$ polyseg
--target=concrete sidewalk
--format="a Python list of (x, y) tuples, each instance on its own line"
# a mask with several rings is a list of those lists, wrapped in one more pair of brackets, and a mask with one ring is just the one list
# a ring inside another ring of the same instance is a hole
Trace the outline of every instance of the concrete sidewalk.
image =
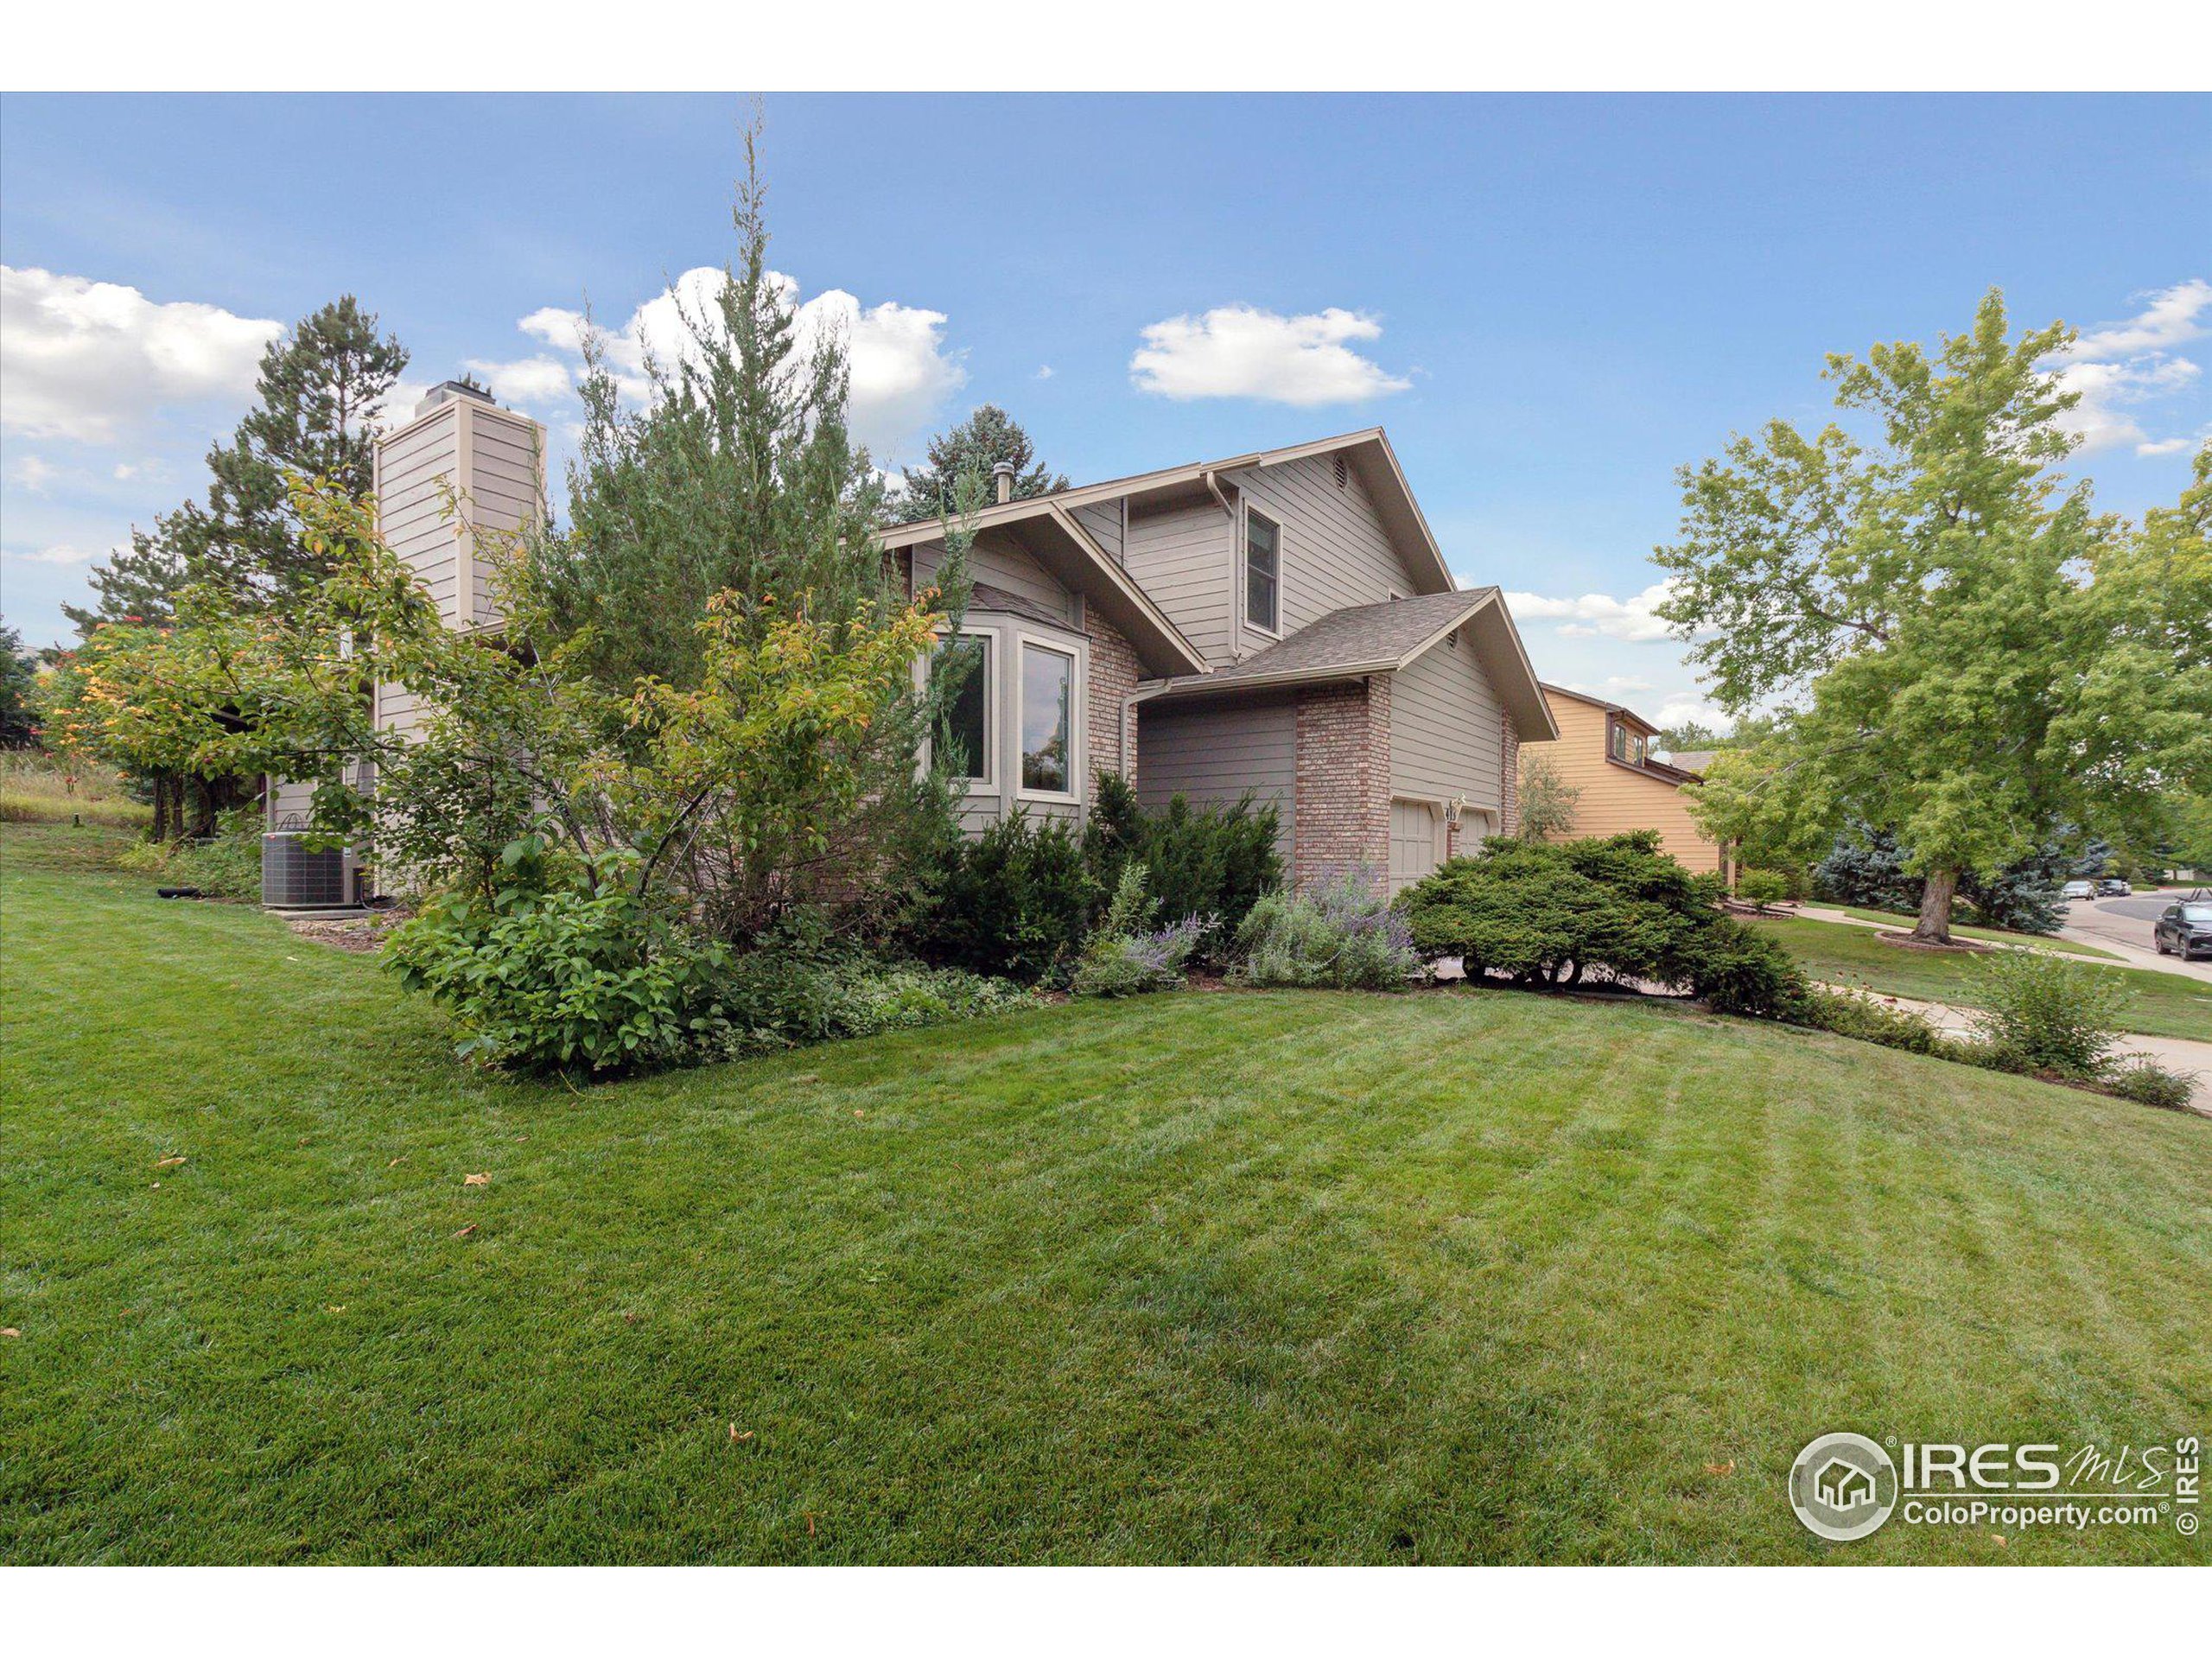
[[(2212, 1042), (2127, 1033), (2121, 1034), (2114, 1048), (2121, 1056), (2141, 1056), (2171, 1070), (2196, 1073), (2190, 1106), (2197, 1114), (2212, 1118)], [(1981, 1040), (1974, 1023), (1977, 1010), (1869, 991), (1859, 988), (1830, 983), (1824, 988), (1919, 1014), (1947, 1034), (1974, 1041)]]

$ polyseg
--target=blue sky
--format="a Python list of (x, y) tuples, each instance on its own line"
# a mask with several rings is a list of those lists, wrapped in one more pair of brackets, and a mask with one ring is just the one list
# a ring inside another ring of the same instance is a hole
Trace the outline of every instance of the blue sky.
[[(2212, 427), (2212, 101), (2168, 97), (774, 97), (765, 103), (774, 261), (812, 310), (855, 327), (861, 424), (889, 463), (982, 400), (1006, 405), (1076, 481), (1382, 423), (1460, 578), (1514, 591), (1539, 671), (1659, 713), (1694, 705), (1698, 688), (1638, 601), (1677, 516), (1672, 471), (1770, 416), (1825, 420), (1822, 353), (1963, 327), (1986, 287), (2003, 287), (2019, 325), (2062, 318), (2097, 335), (2079, 365), (2094, 447), (2077, 459), (2107, 506), (2133, 514), (2179, 493), (2191, 439)], [(478, 364), (508, 400), (563, 425), (574, 311), (619, 329), (683, 272), (727, 258), (740, 99), (512, 96), (17, 98), (0, 102), (0, 256), (10, 269), (0, 386), (0, 607), (35, 644), (59, 639), (91, 561), (204, 482), (199, 456), (242, 412), (266, 329), (350, 289), (409, 345), (418, 385)]]

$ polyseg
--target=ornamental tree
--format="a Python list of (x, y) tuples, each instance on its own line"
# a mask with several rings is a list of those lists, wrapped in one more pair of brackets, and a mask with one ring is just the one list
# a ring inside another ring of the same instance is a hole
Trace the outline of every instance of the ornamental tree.
[(1662, 614), (1731, 711), (1775, 710), (1764, 737), (1717, 758), (1695, 808), (1707, 834), (1815, 855), (1854, 817), (1892, 830), (1924, 881), (1916, 938), (1948, 943), (1952, 899), (1967, 871), (1992, 872), (2028, 850), (2055, 819), (2102, 823), (2212, 765), (2212, 738), (2183, 715), (2202, 694), (2201, 683), (2177, 704), (2177, 673), (2202, 674), (2203, 624), (2177, 611), (2204, 592), (2183, 533), (2164, 532), (2154, 551), (2092, 507), (2087, 484), (2068, 485), (2052, 470), (2074, 445), (2057, 419), (2075, 400), (2049, 365), (2073, 336), (2062, 325), (2011, 335), (2001, 296), (1993, 290), (1967, 334), (1828, 359), (1838, 405), (1871, 417), (1875, 435), (1863, 444), (1834, 424), (1809, 435), (1779, 420), (1681, 475), (1685, 511), (1679, 540), (1654, 555), (1674, 578)]

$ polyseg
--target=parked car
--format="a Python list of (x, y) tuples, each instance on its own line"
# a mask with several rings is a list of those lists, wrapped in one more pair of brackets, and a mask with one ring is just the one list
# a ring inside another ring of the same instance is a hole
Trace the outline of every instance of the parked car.
[(2170, 906), (2162, 912), (2154, 927), (2154, 945), (2159, 955), (2176, 954), (2188, 960), (2200, 956), (2212, 957), (2212, 899), (2190, 899)]
[(2096, 891), (2099, 897), (2123, 897), (2132, 895), (2132, 885), (2126, 880), (2115, 877), (2104, 879), (2098, 882)]
[(2078, 880), (2067, 882), (2063, 890), (2063, 899), (2068, 901), (2094, 899), (2095, 893), (2094, 884), (2086, 880)]

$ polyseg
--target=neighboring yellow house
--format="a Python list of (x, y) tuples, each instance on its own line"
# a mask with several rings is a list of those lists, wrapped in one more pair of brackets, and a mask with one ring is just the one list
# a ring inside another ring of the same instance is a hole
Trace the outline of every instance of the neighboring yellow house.
[(1560, 736), (1541, 749), (1564, 783), (1580, 791), (1571, 836), (1605, 836), (1643, 828), (1660, 831), (1663, 849), (1693, 872), (1732, 874), (1725, 850), (1700, 834), (1679, 792), (1683, 785), (1699, 781), (1699, 774), (1657, 760), (1651, 749), (1659, 729), (1625, 707), (1547, 683), (1542, 688)]

